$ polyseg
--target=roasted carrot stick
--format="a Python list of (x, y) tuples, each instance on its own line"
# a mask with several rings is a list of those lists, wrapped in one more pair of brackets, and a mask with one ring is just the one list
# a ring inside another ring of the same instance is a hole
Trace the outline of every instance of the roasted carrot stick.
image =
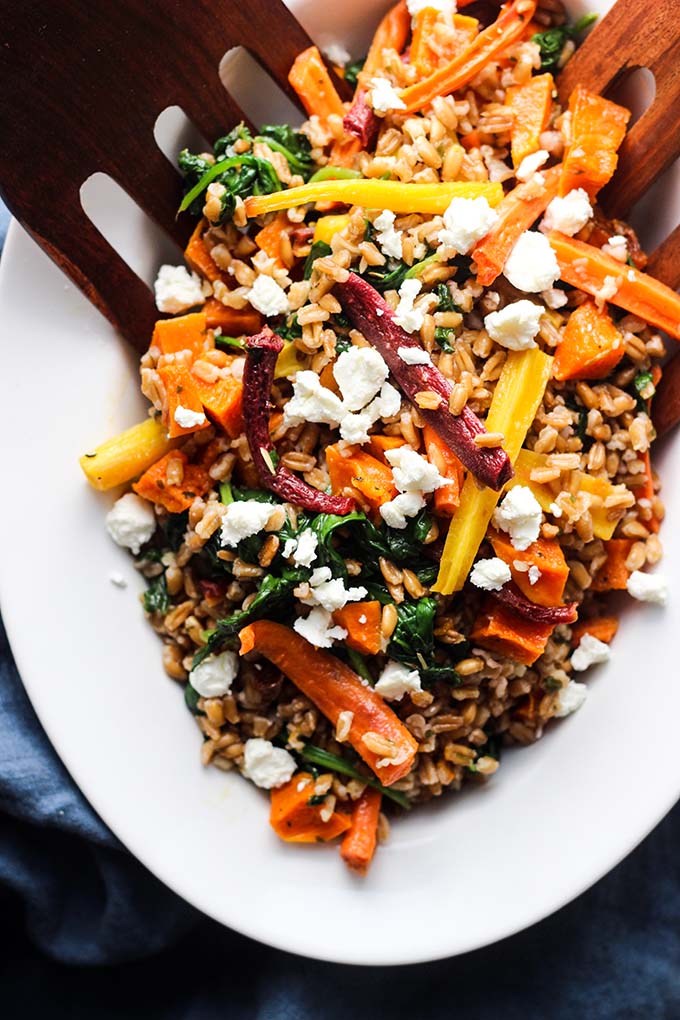
[(317, 46), (311, 46), (298, 55), (288, 75), (288, 79), (301, 101), (309, 116), (316, 114), (323, 120), (333, 113), (343, 118), (345, 109), (329, 75)]
[(409, 773), (418, 748), (417, 742), (389, 706), (346, 665), (332, 654), (318, 649), (290, 628), (271, 621), (261, 620), (249, 625), (240, 631), (241, 655), (255, 649), (275, 664), (335, 726), (341, 712), (352, 712), (348, 741), (385, 786), (390, 786)]
[(360, 76), (362, 80), (366, 81), (383, 67), (383, 51), (388, 48), (400, 53), (404, 49), (411, 29), (411, 17), (408, 10), (406, 0), (402, 0), (387, 12), (381, 21), (374, 35)]
[(592, 199), (614, 174), (618, 161), (617, 151), (623, 141), (630, 116), (629, 110), (594, 93), (579, 85), (570, 96), (569, 105), (571, 116), (571, 142), (564, 158), (559, 195), (565, 195), (574, 188), (584, 188)]
[(377, 842), (377, 829), (382, 796), (379, 790), (367, 788), (355, 805), (352, 813), (351, 826), (342, 840), (340, 851), (341, 857), (350, 868), (362, 875), (366, 873), (373, 857)]
[(457, 456), (428, 423), (423, 430), (423, 439), (428, 460), (436, 467), (441, 475), (451, 480), (450, 483), (436, 490), (434, 496), (434, 506), (436, 511), (451, 518), (460, 504), (460, 494), (464, 478), (464, 468)]
[(506, 100), (506, 105), (510, 107), (514, 117), (511, 133), (511, 150), (513, 165), (516, 169), (525, 157), (537, 151), (540, 147), (540, 135), (546, 128), (550, 115), (554, 85), (551, 73), (546, 73), (529, 79), (526, 83), (508, 88)]

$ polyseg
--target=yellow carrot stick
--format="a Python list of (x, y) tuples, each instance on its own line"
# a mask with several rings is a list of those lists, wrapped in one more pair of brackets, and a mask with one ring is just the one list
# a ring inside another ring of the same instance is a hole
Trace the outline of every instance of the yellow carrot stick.
[(98, 490), (107, 490), (136, 478), (176, 445), (178, 440), (168, 439), (167, 430), (160, 420), (155, 418), (149, 418), (105, 442), (92, 451), (83, 455), (80, 459), (79, 463), (90, 484)]
[[(538, 348), (522, 351), (511, 351), (508, 355), (494, 394), (485, 424), (489, 432), (501, 432), (504, 436), (503, 446), (512, 463), (516, 461), (550, 379), (553, 359)], [(433, 590), (445, 594), (450, 594), (462, 588), (468, 575), (501, 494), (489, 488), (479, 489), (474, 477), (469, 473), (462, 490), (459, 508), (451, 522), (441, 560), (439, 573)]]
[(504, 197), (501, 183), (478, 182), (408, 183), (370, 179), (341, 179), (315, 182), (261, 196), (251, 196), (244, 201), (247, 217), (253, 217), (314, 202), (336, 202), (368, 208), (388, 210), (397, 213), (414, 213), (443, 214), (453, 198), (486, 198), (490, 206), (496, 207)]

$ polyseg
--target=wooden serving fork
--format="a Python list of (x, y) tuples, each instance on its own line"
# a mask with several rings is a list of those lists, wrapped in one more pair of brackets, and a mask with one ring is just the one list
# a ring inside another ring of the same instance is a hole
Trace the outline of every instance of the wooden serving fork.
[[(218, 64), (225, 51), (241, 44), (264, 66), (282, 89), (297, 103), (286, 76), (297, 54), (311, 42), (281, 0), (191, 0), (118, 0), (111, 12), (80, 0), (0, 1), (0, 48), (3, 58), (0, 86), (0, 137), (3, 141), (0, 190), (14, 216), (136, 349), (143, 350), (157, 315), (150, 290), (108, 243), (82, 210), (79, 187), (93, 173), (101, 170), (113, 177), (169, 236), (183, 246), (191, 227), (186, 217), (175, 217), (180, 195), (179, 177), (157, 146), (152, 133), (156, 119), (168, 105), (179, 104), (207, 139), (214, 139), (245, 117), (218, 79)], [(602, 93), (635, 68), (646, 67), (656, 76), (656, 96), (651, 106), (631, 129), (620, 151), (619, 170), (600, 198), (607, 214), (623, 217), (680, 152), (680, 33), (676, 0), (619, 0), (567, 63), (558, 80), (563, 103), (578, 82)], [(680, 420), (680, 358), (674, 357), (667, 365), (653, 408), (659, 434)], [(649, 271), (674, 288), (680, 287), (680, 226), (651, 254)], [(344, 98), (347, 88), (336, 77), (335, 83)]]

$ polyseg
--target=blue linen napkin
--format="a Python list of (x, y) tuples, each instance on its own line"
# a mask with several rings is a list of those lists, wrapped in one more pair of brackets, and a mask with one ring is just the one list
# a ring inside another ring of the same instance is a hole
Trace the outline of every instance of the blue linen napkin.
[[(439, 1020), (620, 1020), (678, 1020), (680, 1010), (680, 808), (676, 808), (625, 862), (578, 900), (531, 929), (494, 946), (452, 960), (401, 968), (362, 968), (316, 963), (263, 947), (209, 921), (164, 887), (127, 853), (86, 802), (55, 754), (31, 707), (18, 677), (0, 620), (0, 984), (3, 1016), (62, 1018), (170, 1017), (184, 1020), (357, 1020), (380, 1017)], [(653, 748), (644, 761), (627, 761), (622, 767), (651, 768)], [(442, 924), (455, 924), (455, 911), (442, 905)], [(319, 915), (319, 940), (333, 920)], [(0, 245), (8, 218), (0, 203)], [(28, 950), (21, 926), (41, 953)], [(498, 851), (503, 853), (503, 833), (498, 833)]]

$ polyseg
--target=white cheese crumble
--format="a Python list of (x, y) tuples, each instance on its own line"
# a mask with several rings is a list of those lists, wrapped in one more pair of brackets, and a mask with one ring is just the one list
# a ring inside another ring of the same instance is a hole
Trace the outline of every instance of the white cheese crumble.
[(524, 350), (536, 347), (535, 338), (539, 331), (541, 315), (545, 312), (545, 308), (526, 299), (522, 299), (505, 306), (503, 309), (488, 314), (483, 321), (490, 338), (510, 350)]
[(568, 302), (568, 296), (562, 289), (553, 287), (541, 292), (541, 297), (545, 304), (552, 309), (558, 309), (565, 306)]
[(333, 367), (333, 374), (342, 394), (345, 408), (350, 411), (358, 411), (376, 397), (389, 374), (388, 366), (379, 352), (371, 347), (353, 347), (339, 355)]
[(116, 587), (122, 589), (127, 588), (127, 581), (121, 573), (118, 572), (114, 572), (109, 575), (109, 579), (111, 583)]
[(342, 68), (351, 61), (351, 56), (344, 46), (336, 42), (331, 42), (323, 48), (323, 53), (331, 63)]
[(592, 665), (607, 662), (610, 658), (610, 650), (609, 646), (592, 635), (586, 632), (582, 637), (578, 647), (574, 651), (571, 658), (572, 668), (576, 671), (584, 671)]
[(629, 254), (627, 238), (623, 235), (612, 235), (602, 247), (602, 251), (622, 263), (626, 263)]
[(151, 504), (134, 493), (128, 493), (118, 499), (106, 516), (105, 521), (107, 530), (112, 539), (120, 546), (130, 549), (136, 556), (140, 549), (154, 534), (156, 527), (156, 518)]
[(251, 738), (244, 744), (244, 761), (243, 774), (257, 786), (264, 789), (270, 789), (278, 787), (289, 781), (297, 768), (295, 758), (283, 748), (275, 747), (270, 741), (259, 738)]
[(328, 648), (332, 646), (334, 640), (342, 640), (347, 637), (348, 631), (340, 626), (333, 626), (331, 613), (319, 606), (311, 610), (307, 618), (298, 617), (293, 626), (294, 630), (312, 644), (319, 648)]
[(392, 467), (394, 484), (401, 493), (430, 493), (443, 486), (449, 484), (449, 480), (442, 477), (436, 467), (406, 444), (385, 452), (385, 457)]
[(585, 684), (575, 681), (570, 681), (567, 685), (558, 692), (555, 704), (554, 716), (557, 718), (563, 718), (571, 714), (581, 708), (587, 697), (588, 690)]
[(540, 226), (541, 231), (546, 232), (553, 230), (558, 231), (569, 236), (573, 236), (583, 228), (593, 215), (592, 207), (588, 194), (584, 189), (579, 188), (571, 191), (565, 196), (553, 198), (547, 207), (546, 211)]
[(542, 573), (539, 568), (535, 565), (530, 565), (528, 572), (528, 577), (530, 585), (534, 585), (541, 579)]
[(297, 538), (296, 542), (296, 546), (292, 553), (294, 563), (299, 566), (310, 567), (317, 557), (318, 537), (311, 529), (304, 529)]
[(431, 364), (431, 356), (425, 349), (418, 347), (410, 347), (402, 346), (398, 348), (398, 356), (406, 365), (424, 365)]
[(282, 555), (284, 559), (290, 558), (297, 547), (297, 539), (293, 538), (290, 538), (286, 540), (282, 549)]
[(283, 408), (284, 424), (294, 425), (312, 422), (337, 426), (343, 417), (344, 407), (342, 400), (331, 390), (322, 385), (316, 371), (306, 370), (297, 373), (293, 386), (293, 395)]
[(523, 158), (515, 173), (516, 178), (520, 181), (524, 182), (530, 179), (538, 169), (546, 163), (550, 155), (547, 150), (540, 149)]
[(406, 105), (400, 96), (398, 91), (387, 78), (378, 76), (371, 79), (367, 97), (370, 105), (377, 116), (385, 116), (390, 110), (401, 110), (406, 109)]
[(408, 492), (399, 494), (393, 499), (382, 504), (379, 509), (382, 518), (388, 526), (397, 529), (402, 529), (406, 527), (408, 518), (414, 517), (425, 505), (425, 501), (420, 492)]
[(320, 606), (330, 613), (345, 606), (349, 602), (359, 601), (367, 595), (367, 589), (361, 586), (346, 588), (343, 578), (332, 578), (331, 568), (325, 567), (315, 568), (309, 580), (310, 593), (300, 599), (305, 605)]
[(178, 314), (198, 305), (202, 305), (205, 301), (200, 278), (194, 273), (190, 274), (184, 266), (174, 266), (166, 264), (161, 266), (154, 284), (155, 299), (156, 305), (159, 311), (171, 314)]
[(525, 550), (538, 538), (542, 517), (541, 507), (528, 486), (517, 485), (510, 490), (494, 513), (494, 522), (496, 526), (510, 535), (511, 544), (519, 551)]
[(500, 591), (504, 584), (511, 580), (511, 570), (503, 560), (497, 557), (478, 560), (470, 573), (470, 580), (476, 587), (490, 591)]
[(211, 655), (206, 658), (190, 672), (189, 679), (190, 684), (199, 695), (206, 698), (219, 697), (229, 694), (233, 681), (238, 673), (238, 654), (233, 651), (226, 651), (218, 655)]
[(288, 301), (285, 291), (272, 277), (261, 273), (256, 279), (248, 294), (248, 300), (253, 307), (267, 317), (275, 316), (288, 311)]
[(515, 244), (505, 265), (504, 274), (511, 284), (519, 290), (530, 293), (536, 293), (551, 288), (560, 275), (559, 267), (556, 256), (547, 238), (542, 234), (532, 231), (525, 231)]
[(387, 700), (401, 701), (405, 694), (422, 691), (420, 674), (415, 670), (411, 670), (403, 664), (394, 660), (388, 660), (375, 685), (374, 690)]
[(422, 282), (414, 278), (410, 278), (403, 281), (398, 293), (400, 299), (394, 314), (394, 320), (401, 328), (410, 333), (417, 332), (422, 327), (424, 319), (424, 311), (414, 308), (414, 302), (422, 288)]
[(635, 569), (629, 577), (626, 586), (630, 595), (639, 600), (658, 604), (662, 606), (666, 604), (668, 593), (668, 585), (666, 579), (661, 575), (651, 575)]
[(222, 520), (221, 531), (221, 542), (222, 546), (236, 547), (241, 540), (252, 536), (262, 531), (268, 522), (274, 508), (271, 504), (260, 502), (256, 500), (234, 501), (225, 508)]
[(388, 210), (384, 210), (373, 222), (373, 227), (377, 231), (376, 240), (384, 255), (390, 257), (401, 259), (403, 255), (403, 231), (394, 229), (394, 224), (396, 217), (392, 211)]
[(206, 422), (206, 417), (204, 413), (194, 411), (179, 404), (176, 408), (174, 414), (174, 420), (181, 428), (191, 428), (202, 425)]
[(497, 213), (491, 208), (485, 197), (472, 198), (453, 198), (443, 216), (444, 228), (438, 234), (438, 238), (441, 243), (438, 251), (440, 259), (450, 258), (457, 254), (467, 254), (477, 242), (488, 233), (498, 219)]

